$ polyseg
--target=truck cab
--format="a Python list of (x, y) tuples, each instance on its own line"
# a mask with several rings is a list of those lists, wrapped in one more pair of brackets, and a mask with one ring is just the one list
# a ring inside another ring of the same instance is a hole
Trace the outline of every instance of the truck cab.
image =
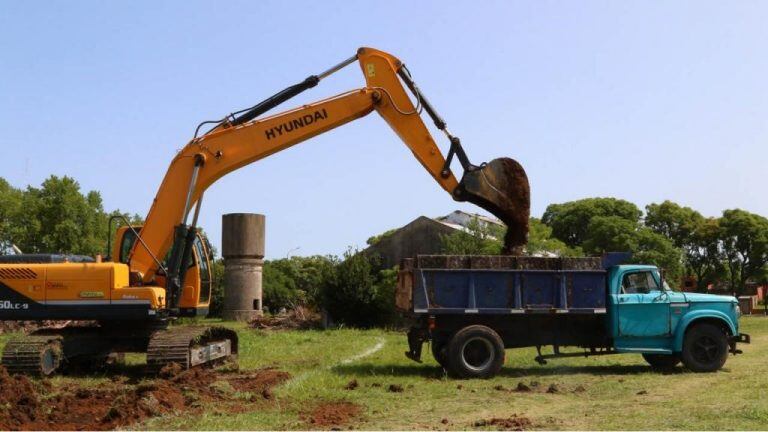
[[(722, 366), (728, 353), (718, 332), (725, 335), (731, 351), (735, 350), (735, 342), (739, 340), (739, 319), (740, 313), (737, 299), (731, 296), (678, 292), (672, 290), (663, 279), (658, 267), (647, 265), (618, 265), (608, 269), (609, 303), (607, 324), (613, 343), (613, 347), (617, 352), (630, 353), (635, 352), (643, 354), (649, 362), (656, 361), (660, 363), (666, 358), (671, 363), (685, 356), (691, 357), (686, 364), (692, 369), (706, 370), (717, 365), (716, 369)], [(685, 348), (687, 334), (689, 346)], [(692, 334), (688, 333), (693, 329), (698, 329)]]

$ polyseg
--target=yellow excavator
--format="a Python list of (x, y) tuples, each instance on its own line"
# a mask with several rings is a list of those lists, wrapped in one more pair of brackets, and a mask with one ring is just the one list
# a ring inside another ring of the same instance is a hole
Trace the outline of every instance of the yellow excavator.
[[(98, 324), (39, 330), (8, 342), (2, 354), (2, 364), (12, 373), (48, 375), (71, 364), (99, 365), (116, 352), (146, 352), (148, 368), (155, 371), (174, 361), (186, 369), (237, 355), (237, 333), (220, 326), (168, 326), (178, 316), (206, 316), (211, 296), (211, 248), (196, 226), (205, 190), (223, 175), (375, 111), (386, 121), (437, 183), (456, 200), (471, 202), (487, 210), (506, 223), (505, 252), (518, 254), (527, 241), (530, 196), (528, 181), (522, 166), (512, 159), (502, 158), (480, 165), (471, 164), (458, 138), (449, 132), (444, 122), (413, 80), (406, 66), (392, 55), (372, 48), (360, 48), (354, 56), (319, 74), (287, 88), (252, 107), (230, 114), (221, 120), (201, 122), (189, 143), (174, 157), (142, 226), (132, 226), (123, 219), (105, 258), (46, 254), (0, 256), (0, 320), (89, 320)], [(262, 115), (293, 97), (317, 85), (321, 80), (355, 62), (361, 67), (367, 86), (271, 116)], [(420, 116), (424, 110), (450, 142), (446, 156), (441, 152)], [(455, 156), (464, 171), (458, 182), (450, 167)]]

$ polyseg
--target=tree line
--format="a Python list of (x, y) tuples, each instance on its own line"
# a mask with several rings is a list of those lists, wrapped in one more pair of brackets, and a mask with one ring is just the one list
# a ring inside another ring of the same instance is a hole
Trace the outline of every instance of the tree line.
[(107, 240), (115, 231), (108, 233), (108, 223), (110, 216), (123, 215), (132, 223), (141, 223), (141, 218), (137, 215), (132, 215), (116, 210), (107, 212), (103, 207), (101, 195), (98, 191), (81, 192), (79, 183), (69, 176), (60, 177), (52, 175), (38, 187), (29, 186), (25, 189), (15, 188), (0, 176), (0, 254), (12, 253), (14, 246), (25, 253), (49, 253), (93, 255), (106, 253)]
[[(634, 203), (614, 198), (588, 198), (574, 201), (549, 205), (541, 218), (532, 218), (526, 253), (530, 255), (563, 256), (592, 256), (613, 251), (630, 251), (635, 262), (654, 264), (664, 268), (671, 285), (688, 281), (695, 290), (704, 292), (712, 284), (723, 286), (735, 294), (744, 293), (749, 284), (768, 282), (768, 218), (739, 209), (725, 210), (720, 217), (705, 217), (695, 210), (669, 201), (647, 205), (643, 212)], [(352, 325), (369, 326), (390, 323), (394, 316), (392, 302), (397, 270), (382, 268), (377, 259), (350, 249), (341, 256), (293, 257), (266, 261), (263, 270), (264, 304), (272, 311), (302, 305), (325, 309), (338, 321)], [(0, 254), (12, 252), (12, 244), (27, 253), (47, 252), (92, 255), (106, 252), (108, 219), (120, 213), (139, 225), (142, 218), (115, 210), (105, 211), (99, 191), (82, 192), (78, 183), (70, 177), (51, 176), (38, 187), (16, 188), (0, 177)], [(465, 230), (441, 237), (441, 248), (445, 254), (500, 254), (504, 228), (473, 220)], [(213, 265), (214, 283), (212, 312), (219, 312), (223, 287), (223, 262), (218, 258)], [(390, 234), (391, 230), (368, 239), (370, 245)]]
[[(614, 198), (587, 198), (569, 202), (549, 205), (541, 218), (532, 218), (526, 253), (532, 255), (579, 256), (593, 256), (614, 251), (633, 252), (633, 262), (657, 265), (665, 270), (671, 285), (686, 284), (696, 291), (705, 292), (710, 285), (719, 285), (738, 295), (745, 293), (749, 283), (760, 284), (768, 283), (768, 218), (740, 209), (724, 210), (721, 217), (706, 217), (697, 211), (670, 201), (646, 205), (644, 212), (631, 202)], [(444, 252), (449, 253), (496, 253), (501, 250), (501, 236), (497, 228), (480, 225), (476, 222), (468, 227), (467, 233), (459, 231), (443, 238)]]

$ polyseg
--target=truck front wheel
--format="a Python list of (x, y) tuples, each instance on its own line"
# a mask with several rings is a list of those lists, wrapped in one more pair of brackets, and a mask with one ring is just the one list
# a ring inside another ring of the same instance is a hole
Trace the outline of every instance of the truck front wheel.
[(697, 372), (713, 372), (719, 370), (724, 364), (727, 358), (728, 352), (728, 339), (725, 331), (721, 328), (715, 325), (707, 323), (695, 324), (687, 332), (683, 342), (682, 353), (682, 360), (686, 367), (692, 371)]
[(461, 378), (489, 378), (499, 372), (504, 362), (504, 346), (500, 336), (493, 330), (483, 325), (474, 325), (463, 328), (456, 333), (448, 344), (447, 355), (448, 371), (451, 375)]
[(674, 354), (670, 355), (662, 354), (642, 354), (642, 356), (649, 364), (653, 369), (660, 370), (668, 370), (672, 369), (680, 363), (680, 357)]

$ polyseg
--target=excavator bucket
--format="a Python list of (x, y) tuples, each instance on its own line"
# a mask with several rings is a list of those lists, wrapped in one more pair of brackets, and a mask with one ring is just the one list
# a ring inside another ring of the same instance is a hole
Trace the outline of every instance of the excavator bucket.
[(530, 189), (527, 176), (522, 166), (515, 160), (508, 158), (498, 158), (473, 170), (466, 170), (454, 195), (457, 200), (470, 202), (490, 212), (507, 225), (507, 232), (505, 236), (503, 254), (520, 255), (528, 239), (530, 209)]

